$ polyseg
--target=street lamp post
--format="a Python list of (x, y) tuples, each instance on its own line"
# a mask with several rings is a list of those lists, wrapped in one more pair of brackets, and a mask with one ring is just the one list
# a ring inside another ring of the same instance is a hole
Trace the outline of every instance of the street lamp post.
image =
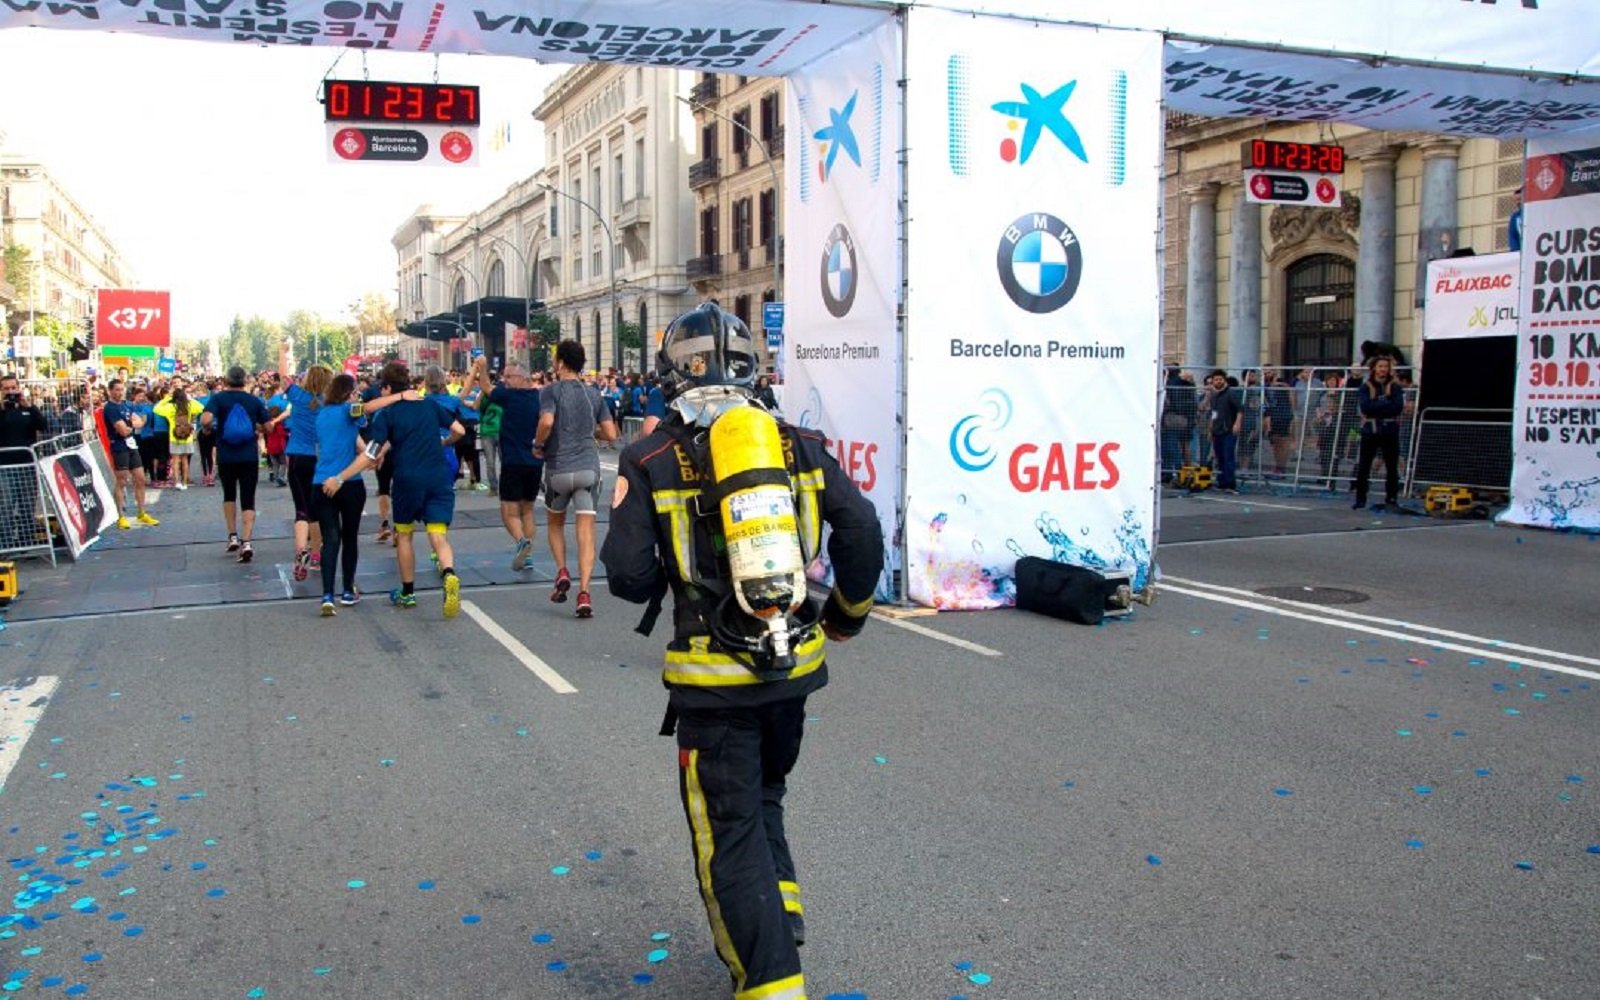
[(471, 228), (475, 235), (482, 235), (494, 242), (502, 244), (513, 252), (522, 266), (525, 280), (525, 308), (524, 329), (528, 328), (531, 323), (532, 306), (534, 295), (533, 282), (535, 274), (529, 269), (527, 259), (519, 247), (504, 239), (493, 234), (484, 232), (480, 227), (475, 226)]
[(680, 95), (675, 99), (685, 104), (693, 111), (704, 111), (726, 121), (749, 136), (761, 149), (768, 167), (772, 175), (774, 216), (773, 223), (774, 246), (773, 251), (773, 294), (775, 302), (782, 300), (780, 278), (780, 259), (776, 244), (778, 228), (778, 201), (780, 189), (777, 171), (768, 143), (761, 139), (746, 125), (718, 110), (684, 96)]
[(622, 368), (620, 353), (620, 332), (618, 328), (618, 289), (616, 275), (616, 241), (611, 227), (596, 207), (576, 196), (556, 188), (545, 182), (539, 182), (538, 186), (548, 192), (565, 197), (590, 210), (603, 228), (608, 238), (607, 258), (609, 263), (610, 298), (611, 298), (612, 353), (613, 367)]
[[(482, 301), (483, 297), (481, 284), (470, 268), (460, 268), (458, 272), (472, 279), (474, 291), (476, 295), (476, 337), (479, 338), (477, 346), (481, 346), (482, 328)], [(443, 258), (444, 254), (440, 252), (434, 252), (436, 257)], [(441, 284), (445, 284), (442, 279), (437, 279)], [(469, 341), (475, 338), (468, 337)]]

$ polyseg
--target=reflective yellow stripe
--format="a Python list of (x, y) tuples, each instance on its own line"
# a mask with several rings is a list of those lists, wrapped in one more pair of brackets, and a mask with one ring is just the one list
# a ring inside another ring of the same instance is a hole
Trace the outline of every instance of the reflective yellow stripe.
[(706, 907), (716, 950), (729, 969), (737, 988), (745, 982), (745, 971), (729, 935), (720, 911), (720, 906), (714, 892), (711, 871), (711, 862), (715, 849), (709, 820), (707, 803), (698, 774), (699, 750), (691, 750), (685, 772), (687, 809), (693, 837), (697, 874), (704, 903)]
[(853, 604), (847, 601), (836, 586), (832, 591), (832, 597), (837, 605), (849, 616), (853, 618), (861, 618), (866, 616), (874, 605), (874, 598), (870, 594), (863, 600)]
[(800, 888), (796, 882), (780, 880), (778, 884), (783, 901), (785, 910), (803, 916), (804, 910), (801, 900)]
[[(709, 636), (690, 637), (688, 650), (667, 649), (665, 656), (663, 679), (669, 684), (705, 687), (747, 685), (765, 683), (756, 674), (729, 654), (709, 651)], [(820, 631), (794, 649), (796, 666), (788, 675), (789, 679), (801, 677), (817, 670), (823, 662), (824, 640)]]
[(652, 499), (656, 512), (668, 515), (674, 559), (680, 577), (684, 582), (693, 583), (692, 534), (692, 519), (689, 501), (702, 493), (700, 489), (660, 490), (652, 492)]
[(804, 561), (809, 564), (821, 550), (821, 521), (819, 513), (818, 496), (824, 488), (823, 470), (817, 469), (798, 472), (793, 478), (799, 534)]
[(735, 991), (735, 1000), (805, 1000), (805, 990), (803, 976), (799, 974), (746, 990)]

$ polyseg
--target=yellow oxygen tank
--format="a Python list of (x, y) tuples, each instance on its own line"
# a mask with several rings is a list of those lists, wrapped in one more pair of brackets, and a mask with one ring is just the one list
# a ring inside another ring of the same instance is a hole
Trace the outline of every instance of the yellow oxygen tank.
[(792, 493), (778, 423), (767, 411), (749, 404), (729, 410), (714, 420), (709, 433), (709, 447), (714, 477), (719, 487), (737, 475), (741, 480), (720, 500), (720, 513), (734, 594), (740, 609), (765, 622), (773, 643), (773, 652), (780, 661), (788, 659), (788, 614), (799, 608), (806, 596), (806, 581)]

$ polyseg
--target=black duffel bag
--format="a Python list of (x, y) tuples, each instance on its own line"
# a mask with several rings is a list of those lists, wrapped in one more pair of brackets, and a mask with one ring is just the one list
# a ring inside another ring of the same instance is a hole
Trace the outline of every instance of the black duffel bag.
[(1019, 558), (1015, 567), (1017, 607), (1073, 622), (1095, 626), (1101, 622), (1111, 601), (1117, 594), (1119, 583), (1086, 568), (1032, 556)]

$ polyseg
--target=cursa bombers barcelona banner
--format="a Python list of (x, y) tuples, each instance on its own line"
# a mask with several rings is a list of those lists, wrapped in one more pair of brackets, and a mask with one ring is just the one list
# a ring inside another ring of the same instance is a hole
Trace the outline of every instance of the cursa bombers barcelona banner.
[(886, 545), (885, 566), (878, 590), (879, 599), (895, 598), (893, 580), (899, 565), (900, 435), (899, 431), (900, 341), (896, 314), (900, 287), (899, 225), (900, 179), (898, 163), (901, 121), (898, 23), (890, 23), (820, 58), (789, 78), (785, 159), (785, 266), (786, 328), (783, 348), (785, 417), (798, 425), (822, 430), (843, 470), (876, 506)]
[(1158, 252), (1161, 39), (1158, 35), (1011, 22), (914, 9), (908, 19), (907, 75), (922, 103), (908, 109), (910, 159), (906, 184), (919, 205), (908, 221), (906, 575), (911, 599), (940, 608), (979, 609), (1015, 603), (1014, 564), (1019, 556), (1036, 555), (1099, 570), (1127, 569), (1142, 586), (1151, 570), (1154, 524), (1160, 297)]
[(1529, 141), (1526, 164), (1518, 347), (1510, 504), (1499, 520), (1533, 527), (1600, 531), (1600, 253), (1600, 138), (1591, 132)]

